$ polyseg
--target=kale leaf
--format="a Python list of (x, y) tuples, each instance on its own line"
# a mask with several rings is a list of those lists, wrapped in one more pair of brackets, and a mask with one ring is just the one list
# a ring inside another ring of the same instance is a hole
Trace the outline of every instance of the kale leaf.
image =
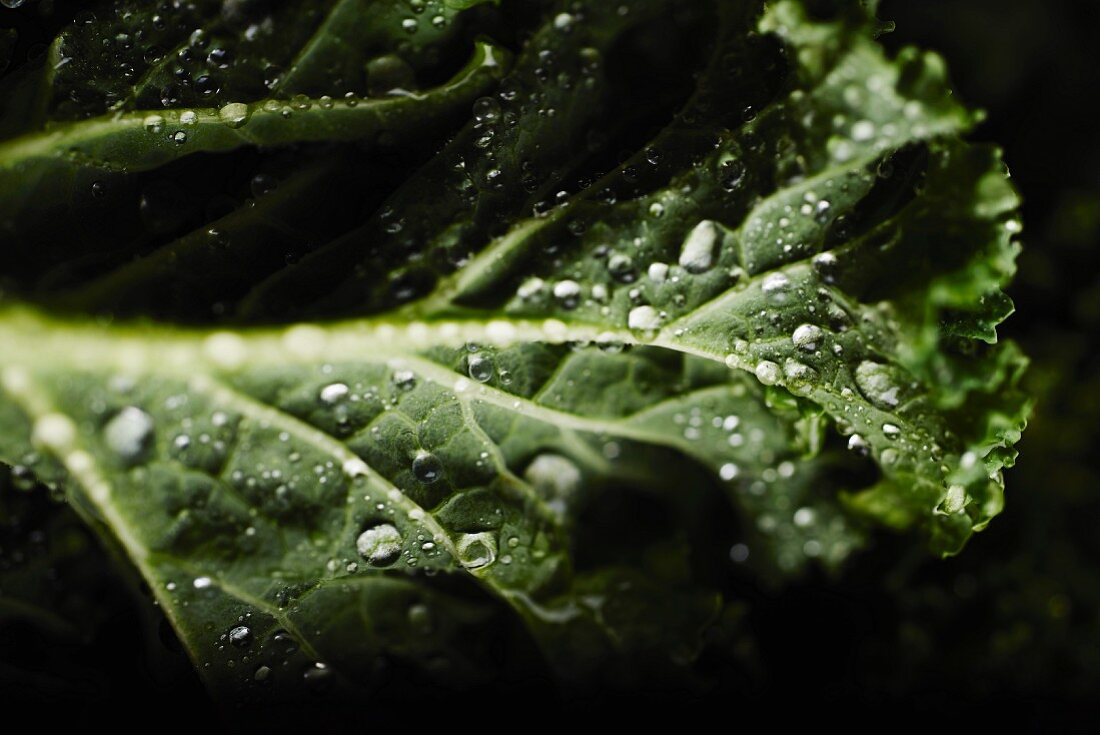
[(0, 272), (0, 459), (62, 491), (75, 511), (140, 572), (214, 694), (243, 702), (322, 691), (337, 697), (378, 686), (382, 661), (439, 686), (473, 687), (501, 674), (494, 651), (525, 637), (564, 686), (697, 683), (693, 665), (709, 648), (737, 649), (736, 622), (747, 603), (727, 588), (731, 562), (776, 585), (815, 564), (835, 570), (879, 528), (920, 535), (935, 553), (955, 554), (1003, 508), (1003, 481), (1029, 408), (1017, 384), (1027, 361), (995, 328), (1013, 309), (1002, 290), (1014, 273), (1018, 201), (997, 151), (962, 139), (980, 118), (953, 99), (940, 57), (910, 48), (889, 59), (874, 39), (883, 29), (865, 3), (750, 2), (360, 0), (180, 3), (162, 11), (132, 0), (114, 0), (76, 17), (39, 60), (18, 64), (0, 80), (0, 233), (7, 256)]

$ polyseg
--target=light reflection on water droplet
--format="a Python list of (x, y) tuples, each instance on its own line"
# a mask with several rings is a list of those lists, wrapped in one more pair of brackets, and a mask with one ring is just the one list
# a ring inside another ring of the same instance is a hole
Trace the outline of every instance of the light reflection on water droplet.
[(104, 426), (104, 439), (107, 445), (123, 462), (130, 463), (139, 461), (150, 447), (155, 427), (153, 418), (143, 410), (137, 407), (131, 406), (123, 409)]
[(333, 383), (322, 388), (319, 395), (320, 399), (325, 403), (331, 405), (337, 403), (349, 394), (349, 389), (347, 385), (343, 383)]
[(242, 127), (248, 120), (251, 113), (250, 107), (246, 104), (242, 103), (230, 103), (223, 106), (218, 113), (220, 121), (224, 124), (234, 129)]
[(231, 629), (228, 634), (228, 639), (231, 644), (240, 648), (246, 648), (252, 643), (252, 630), (247, 626), (241, 625)]
[(390, 523), (382, 523), (365, 530), (357, 537), (356, 546), (358, 553), (362, 556), (373, 566), (379, 567), (391, 565), (396, 561), (401, 551), (403, 539), (397, 528)]
[(489, 382), (492, 378), (494, 374), (494, 366), (492, 360), (486, 356), (478, 355), (472, 355), (467, 360), (468, 372), (471, 378), (479, 382), (484, 383)]
[(457, 547), (460, 563), (468, 569), (479, 569), (490, 565), (496, 560), (497, 552), (497, 543), (495, 538), (491, 533), (482, 532), (473, 534), (463, 534), (458, 538)]
[(442, 462), (435, 455), (425, 451), (420, 451), (412, 461), (412, 471), (417, 480), (423, 484), (431, 484), (441, 479), (444, 473)]

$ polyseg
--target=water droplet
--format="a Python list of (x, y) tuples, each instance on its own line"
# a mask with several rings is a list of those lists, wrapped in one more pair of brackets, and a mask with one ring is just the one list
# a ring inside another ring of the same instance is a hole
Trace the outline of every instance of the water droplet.
[(790, 280), (784, 273), (773, 273), (765, 278), (761, 287), (764, 293), (769, 294), (780, 292), (786, 289), (790, 286)]
[(444, 473), (442, 462), (435, 455), (425, 451), (420, 451), (412, 461), (412, 470), (413, 474), (418, 481), (423, 484), (431, 484), (441, 479)]
[(255, 671), (253, 677), (254, 681), (261, 683), (266, 682), (270, 677), (272, 669), (265, 665), (260, 665)]
[(213, 582), (211, 578), (206, 576), (195, 577), (192, 584), (195, 589), (205, 589), (210, 587)]
[(644, 305), (633, 308), (628, 315), (628, 327), (632, 330), (647, 332), (653, 331), (659, 328), (661, 321), (660, 313), (652, 306)]
[(179, 105), (182, 99), (182, 88), (177, 83), (170, 83), (161, 90), (160, 99), (162, 106), (166, 108), (171, 108)]
[(848, 445), (848, 449), (862, 456), (866, 456), (869, 450), (869, 446), (865, 439), (860, 434), (854, 434), (849, 438)]
[(669, 270), (668, 264), (661, 262), (654, 262), (647, 268), (647, 275), (652, 282), (657, 283), (662, 283), (666, 281), (668, 276)]
[(881, 408), (896, 408), (899, 404), (899, 385), (895, 382), (893, 372), (890, 368), (884, 365), (870, 361), (863, 361), (857, 368), (855, 376), (856, 383), (860, 390), (872, 403)]
[(216, 47), (211, 50), (207, 56), (207, 61), (212, 65), (218, 68), (224, 69), (229, 67), (233, 60), (233, 52), (226, 48)]
[(886, 423), (882, 425), (883, 434), (888, 438), (895, 439), (900, 436), (901, 430), (899, 427), (891, 423)]
[(744, 563), (749, 558), (749, 550), (748, 545), (741, 543), (732, 546), (729, 553), (731, 560), (736, 563)]
[(720, 176), (721, 186), (728, 192), (732, 192), (738, 189), (744, 181), (746, 173), (746, 166), (742, 161), (735, 159), (727, 162), (723, 165)]
[(486, 356), (478, 355), (472, 355), (467, 360), (468, 373), (471, 378), (479, 382), (484, 383), (489, 382), (492, 378), (494, 374), (494, 366), (492, 360)]
[(322, 402), (332, 405), (338, 403), (348, 395), (349, 389), (346, 384), (337, 382), (326, 386), (321, 389), (319, 396)]
[(527, 301), (533, 299), (543, 292), (546, 286), (545, 280), (539, 278), (529, 278), (517, 289), (517, 296), (521, 299)]
[(809, 352), (816, 350), (823, 336), (822, 330), (817, 326), (810, 324), (803, 324), (795, 329), (792, 335), (792, 343), (801, 350)]
[(403, 542), (403, 538), (396, 527), (388, 523), (383, 523), (364, 530), (356, 539), (356, 546), (358, 553), (366, 559), (372, 566), (379, 567), (389, 566), (395, 562), (400, 554)]
[(473, 108), (473, 112), (475, 119), (478, 123), (491, 123), (495, 122), (500, 118), (501, 112), (501, 106), (498, 100), (492, 97), (483, 97), (474, 102)]
[(112, 418), (104, 427), (104, 439), (108, 447), (125, 463), (138, 462), (150, 448), (154, 431), (154, 419), (142, 409), (131, 406), (123, 409)]
[(171, 140), (178, 145), (184, 145), (187, 141), (187, 133), (181, 130), (182, 131), (177, 131), (171, 136)]
[(569, 309), (575, 308), (579, 303), (582, 290), (580, 286), (576, 281), (570, 280), (563, 280), (554, 285), (553, 294), (555, 298), (564, 308)]
[(232, 628), (228, 634), (228, 640), (234, 646), (240, 648), (246, 648), (251, 644), (253, 637), (251, 629), (243, 624)]
[(620, 354), (625, 348), (625, 344), (613, 333), (609, 332), (605, 332), (598, 335), (595, 340), (597, 348), (603, 352), (610, 354)]
[(740, 475), (740, 469), (735, 463), (726, 463), (721, 466), (719, 473), (720, 478), (725, 481), (731, 481)]
[(410, 370), (398, 370), (393, 373), (392, 380), (393, 384), (398, 390), (405, 391), (412, 390), (416, 385), (416, 374)]
[(755, 369), (755, 374), (759, 381), (765, 385), (774, 385), (779, 381), (782, 374), (780, 366), (774, 362), (765, 360), (758, 363)]
[(713, 264), (715, 246), (718, 240), (719, 232), (717, 225), (712, 220), (704, 220), (695, 227), (684, 241), (678, 263), (690, 273), (701, 273), (711, 268)]
[(812, 265), (823, 281), (830, 284), (835, 281), (838, 259), (832, 252), (825, 252), (815, 256), (812, 261)]
[(145, 117), (143, 121), (143, 125), (146, 131), (150, 133), (159, 134), (163, 132), (163, 127), (166, 120), (160, 115), (153, 114)]
[(230, 103), (223, 106), (219, 111), (219, 118), (222, 123), (232, 128), (238, 128), (244, 125), (248, 120), (250, 113), (250, 109), (248, 105), (243, 103)]
[(608, 271), (612, 277), (621, 282), (626, 283), (630, 283), (634, 281), (636, 277), (633, 260), (629, 255), (618, 253), (613, 253), (608, 260)]
[(456, 545), (461, 564), (468, 569), (477, 569), (485, 567), (491, 564), (496, 560), (497, 550), (497, 543), (495, 537), (489, 533), (482, 532), (473, 534), (461, 534)]

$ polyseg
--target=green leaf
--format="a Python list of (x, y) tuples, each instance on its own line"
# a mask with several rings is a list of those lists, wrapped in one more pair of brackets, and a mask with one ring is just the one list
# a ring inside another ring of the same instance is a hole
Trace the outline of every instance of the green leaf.
[(288, 103), (274, 99), (251, 103), (231, 102), (218, 109), (200, 109), (117, 112), (85, 120), (47, 125), (45, 129), (0, 144), (0, 188), (13, 195), (4, 202), (7, 213), (27, 208), (30, 199), (52, 193), (48, 187), (58, 181), (68, 181), (88, 170), (102, 172), (139, 172), (157, 168), (188, 154), (230, 151), (245, 146), (277, 146), (320, 141), (355, 141), (386, 135), (415, 138), (440, 117), (469, 104), (488, 89), (506, 60), (499, 49), (481, 42), (467, 65), (452, 79), (435, 90), (371, 100), (296, 97)]
[[(824, 20), (797, 2), (588, 2), (472, 8), (424, 37), (426, 11), (409, 43), (398, 42), (392, 14), (370, 21), (358, 2), (334, 2), (264, 53), (296, 53), (276, 89), (312, 93), (360, 68), (397, 73), (385, 54), (452, 56), (451, 21), (496, 36), (516, 57), (506, 70), (484, 39), (473, 64), (433, 92), (268, 115), (259, 90), (239, 97), (257, 111), (238, 129), (206, 116), (187, 143), (210, 154), (174, 161), (127, 110), (58, 123), (0, 145), (0, 188), (37, 170), (45, 186), (10, 209), (9, 297), (0, 313), (0, 458), (63, 485), (76, 511), (116, 541), (146, 580), (214, 692), (242, 701), (377, 688), (382, 659), (439, 687), (477, 688), (503, 667), (489, 655), (503, 637), (528, 636), (541, 664), (568, 686), (698, 686), (694, 663), (729, 635), (743, 603), (729, 583), (729, 564), (746, 565), (769, 585), (816, 565), (835, 570), (879, 528), (922, 535), (935, 553), (954, 554), (1003, 507), (1003, 480), (1029, 407), (1017, 384), (1026, 359), (995, 330), (1012, 309), (1003, 291), (1014, 270), (1017, 199), (996, 150), (962, 141), (977, 118), (952, 97), (940, 57), (910, 49), (888, 59), (873, 39), (879, 27), (860, 3)], [(71, 64), (60, 68), (59, 85), (142, 103), (164, 70), (151, 64), (134, 85)], [(71, 146), (128, 171), (105, 181), (101, 205), (73, 196), (75, 211), (61, 211), (62, 192), (78, 192)], [(245, 31), (238, 39), (240, 90), (259, 65)], [(95, 23), (65, 32), (55, 49), (105, 33)], [(203, 15), (213, 46), (228, 38), (225, 15)], [(148, 198), (168, 187), (172, 206), (152, 218)], [(471, 110), (465, 125), (447, 127), (457, 105)], [(404, 62), (429, 78), (433, 63)], [(446, 2), (447, 14), (476, 4)]]

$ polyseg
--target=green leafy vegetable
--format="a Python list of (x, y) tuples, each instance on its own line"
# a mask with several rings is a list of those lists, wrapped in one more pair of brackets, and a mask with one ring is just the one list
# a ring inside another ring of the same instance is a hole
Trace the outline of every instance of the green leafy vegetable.
[(961, 140), (977, 119), (952, 98), (939, 57), (909, 48), (890, 60), (873, 40), (879, 27), (861, 3), (826, 13), (800, 2), (447, 2), (194, 3), (169, 19), (139, 2), (103, 2), (60, 34), (42, 67), (21, 65), (3, 79), (11, 105), (0, 120), (0, 231), (4, 239), (0, 454), (15, 470), (62, 489), (72, 507), (140, 572), (214, 693), (243, 701), (374, 688), (384, 658), (418, 681), (469, 688), (500, 674), (493, 641), (521, 632), (563, 684), (626, 687), (699, 683), (693, 663), (716, 647), (737, 658), (731, 639), (745, 602), (728, 585), (730, 557), (773, 585), (815, 563), (834, 570), (880, 527), (920, 534), (936, 553), (954, 554), (1003, 507), (1002, 469), (1012, 465), (1028, 405), (1016, 386), (1026, 360), (994, 330), (1012, 309), (1002, 290), (1014, 272), (1017, 199), (996, 151)]

